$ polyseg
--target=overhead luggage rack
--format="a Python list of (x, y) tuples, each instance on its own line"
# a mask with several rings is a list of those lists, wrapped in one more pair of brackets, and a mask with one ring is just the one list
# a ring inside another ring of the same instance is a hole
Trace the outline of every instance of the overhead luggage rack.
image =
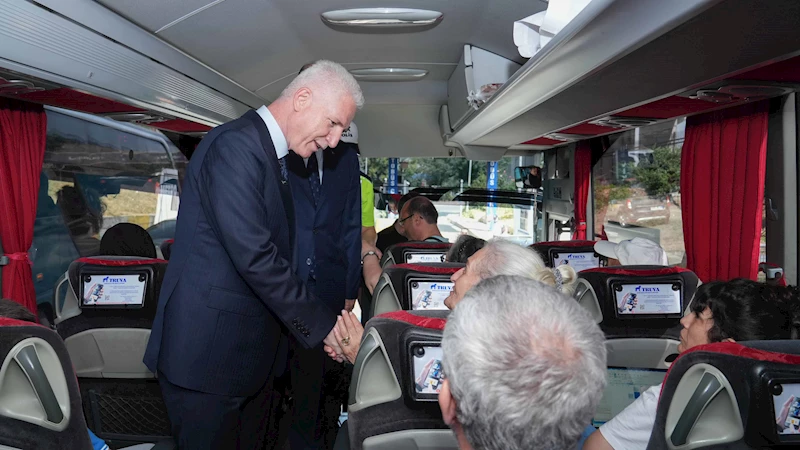
[(491, 203), (508, 204), (522, 206), (534, 206), (542, 200), (541, 191), (535, 193), (481, 189), (467, 189), (455, 197), (454, 201), (478, 203)]
[[(553, 133), (578, 134), (585, 138), (620, 131), (618, 126), (592, 124), (595, 120), (609, 117), (638, 118), (662, 120), (707, 111), (721, 106), (712, 102), (681, 96), (722, 79), (734, 77), (738, 79), (748, 71), (769, 64), (777, 64), (800, 53), (800, 29), (793, 25), (800, 11), (800, 4), (792, 0), (777, 0), (755, 10), (748, 0), (694, 0), (678, 2), (665, 2), (658, 0), (594, 0), (520, 69), (478, 110), (452, 130), (444, 126), (445, 120), (439, 119), (445, 145), (460, 148), (467, 157), (487, 154), (492, 149), (541, 149), (565, 143), (543, 137)], [(752, 78), (770, 83), (777, 78)], [(452, 113), (443, 107), (442, 114), (445, 118)]]

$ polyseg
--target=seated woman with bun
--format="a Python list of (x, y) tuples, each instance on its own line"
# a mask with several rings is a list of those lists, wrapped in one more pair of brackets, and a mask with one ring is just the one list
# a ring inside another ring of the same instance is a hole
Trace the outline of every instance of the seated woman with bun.
[[(784, 287), (768, 285), (745, 279), (738, 279), (728, 282), (711, 282), (700, 286), (691, 305), (691, 311), (681, 319), (682, 328), (678, 349), (681, 353), (695, 346), (724, 341), (732, 342), (739, 341), (796, 339), (800, 325), (800, 301), (795, 287)], [(614, 450), (641, 449), (647, 447), (654, 424), (661, 388), (661, 383), (648, 389), (637, 399), (611, 420), (605, 423), (587, 439), (583, 448), (587, 450)]]
[[(520, 276), (536, 280), (554, 287), (570, 296), (575, 288), (577, 273), (570, 266), (560, 266), (555, 269), (546, 267), (541, 257), (533, 250), (505, 240), (495, 239), (489, 241), (479, 250), (467, 259), (466, 266), (451, 276), (454, 286), (444, 304), (450, 309), (454, 309), (468, 291), (482, 280), (501, 275)], [(359, 349), (364, 329), (354, 314), (343, 310), (334, 329), (337, 339), (343, 344), (342, 348), (345, 357), (350, 363), (354, 362)], [(334, 358), (335, 353), (326, 346), (326, 352)]]

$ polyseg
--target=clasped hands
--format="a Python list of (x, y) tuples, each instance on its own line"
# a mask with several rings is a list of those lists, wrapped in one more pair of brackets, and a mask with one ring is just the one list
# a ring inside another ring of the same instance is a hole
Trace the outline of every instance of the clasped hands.
[(346, 360), (352, 364), (354, 362), (359, 349), (364, 330), (357, 318), (351, 311), (343, 310), (341, 315), (337, 317), (337, 321), (333, 328), (324, 341), (324, 350), (330, 357), (338, 362), (343, 362)]

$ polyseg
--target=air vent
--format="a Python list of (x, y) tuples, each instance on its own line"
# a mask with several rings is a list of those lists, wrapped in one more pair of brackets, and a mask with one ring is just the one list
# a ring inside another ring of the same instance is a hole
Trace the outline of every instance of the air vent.
[(693, 96), (689, 97), (693, 99), (702, 100), (714, 103), (722, 104), (735, 102), (735, 101), (739, 100), (736, 96), (717, 90), (700, 90)]
[(792, 88), (788, 87), (769, 85), (745, 84), (739, 84), (735, 85), (728, 85), (720, 87), (717, 89), (706, 89), (698, 90), (695, 95), (690, 95), (689, 98), (721, 104), (748, 101), (752, 101), (785, 95), (792, 92)]
[(610, 116), (589, 122), (590, 124), (617, 128), (632, 128), (650, 125), (659, 121), (659, 119), (632, 117)]
[(114, 120), (125, 122), (133, 122), (147, 124), (162, 122), (172, 119), (160, 115), (149, 113), (112, 113), (105, 116)]
[(32, 82), (24, 80), (18, 80), (14, 79), (6, 80), (0, 77), (0, 95), (20, 95), (45, 90), (44, 88), (35, 86)]
[(785, 95), (794, 91), (791, 88), (778, 86), (752, 85), (729, 85), (719, 88), (719, 92), (729, 94), (735, 97), (751, 100), (774, 97)]
[(549, 139), (565, 142), (577, 141), (591, 137), (591, 136), (563, 133), (551, 133), (543, 136), (543, 137)]

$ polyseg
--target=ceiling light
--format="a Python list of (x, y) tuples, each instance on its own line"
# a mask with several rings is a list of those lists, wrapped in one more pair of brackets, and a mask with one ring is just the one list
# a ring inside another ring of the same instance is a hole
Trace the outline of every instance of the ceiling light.
[(329, 25), (359, 27), (416, 27), (434, 25), (442, 20), (443, 14), (437, 11), (403, 8), (358, 8), (353, 9), (329, 11), (322, 13), (322, 20)]
[(416, 81), (425, 77), (428, 72), (427, 70), (407, 68), (367, 68), (363, 69), (353, 69), (349, 71), (356, 79), (364, 81)]

